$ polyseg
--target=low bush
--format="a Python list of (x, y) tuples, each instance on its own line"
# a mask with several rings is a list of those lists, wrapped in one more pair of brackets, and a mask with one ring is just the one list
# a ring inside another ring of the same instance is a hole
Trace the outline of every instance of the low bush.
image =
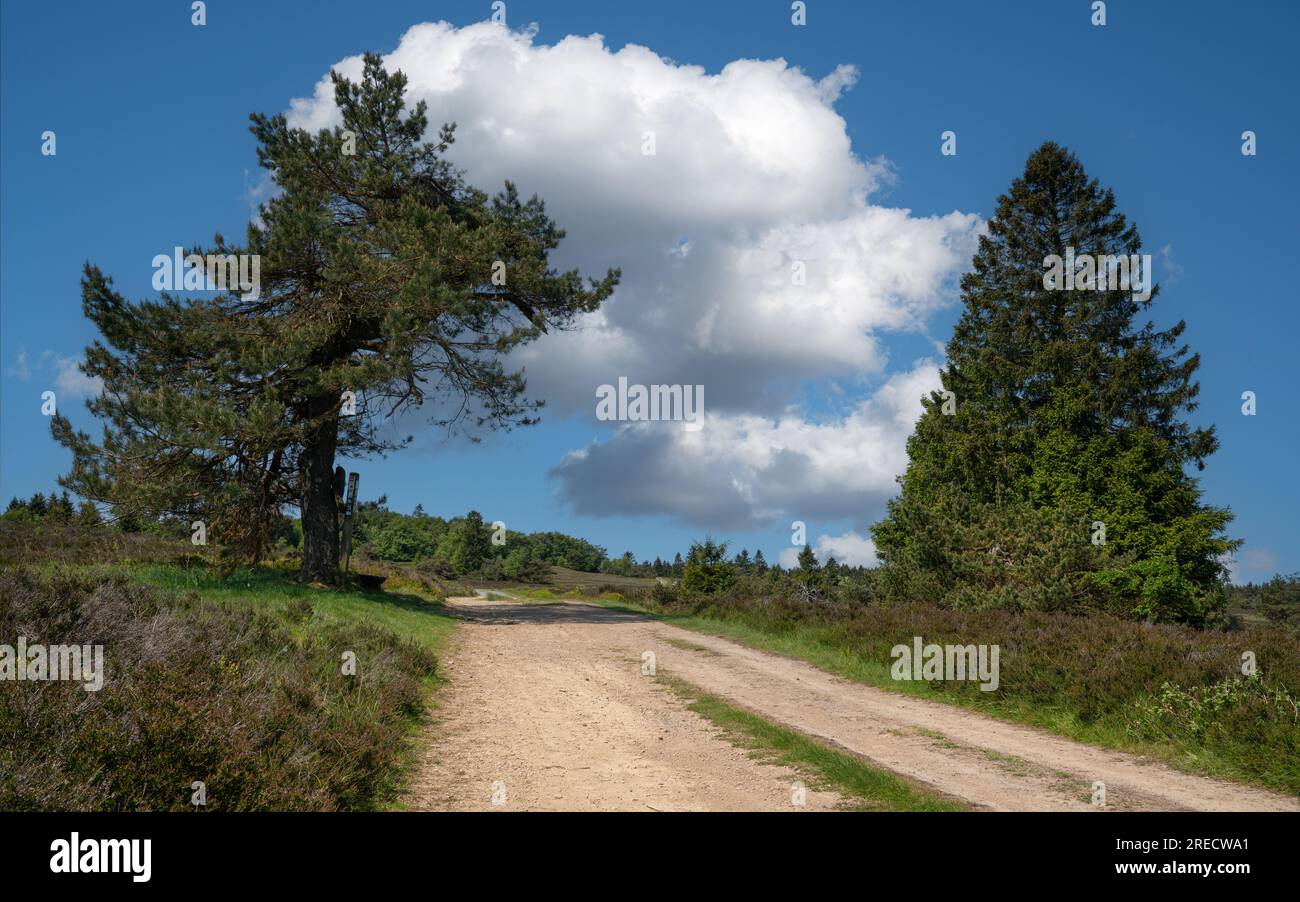
[(1151, 701), (1139, 703), (1130, 719), (1129, 733), (1138, 739), (1155, 739), (1186, 745), (1234, 746), (1238, 756), (1246, 760), (1251, 771), (1260, 774), (1276, 773), (1285, 778), (1288, 765), (1293, 768), (1300, 757), (1300, 695), (1276, 685), (1269, 685), (1257, 675), (1222, 680), (1213, 684), (1185, 689), (1171, 682), (1164, 683), (1159, 694)]
[(0, 522), (0, 564), (73, 563), (180, 562), (198, 558), (198, 553), (207, 550), (186, 540), (169, 539), (141, 533), (133, 533), (105, 527), (92, 527), (33, 521), (27, 522), (9, 520)]
[[(429, 650), (365, 623), (318, 624), (307, 601), (267, 611), (251, 604), (222, 603), (142, 586), (118, 575), (11, 568), (0, 572), (0, 643), (87, 644), (104, 646), (105, 680), (100, 692), (85, 691), (80, 682), (0, 682), (0, 810), (190, 810), (193, 782), (204, 782), (208, 810), (361, 810), (383, 804), (395, 790), (408, 730), (423, 708), (424, 681), (435, 674), (436, 662)], [(355, 654), (355, 676), (342, 673), (344, 652)]]
[[(736, 624), (775, 639), (784, 650), (810, 658), (815, 663), (888, 688), (907, 689), (1002, 716), (1038, 723), (1080, 737), (1153, 742), (1190, 765), (1213, 758), (1215, 770), (1300, 794), (1300, 730), (1294, 705), (1300, 694), (1300, 630), (1288, 625), (1257, 625), (1234, 631), (1206, 630), (1179, 624), (1149, 624), (1108, 614), (992, 608), (945, 608), (923, 603), (864, 603), (858, 599), (871, 591), (858, 584), (837, 589), (818, 602), (805, 601), (788, 579), (764, 577), (741, 581), (727, 591), (702, 596), (659, 584), (638, 599), (646, 608), (668, 615)], [(1000, 646), (998, 691), (984, 693), (976, 681), (938, 681), (900, 685), (889, 680), (894, 645), (911, 645), (917, 635), (926, 643)], [(1243, 654), (1250, 652), (1259, 676), (1243, 679)]]

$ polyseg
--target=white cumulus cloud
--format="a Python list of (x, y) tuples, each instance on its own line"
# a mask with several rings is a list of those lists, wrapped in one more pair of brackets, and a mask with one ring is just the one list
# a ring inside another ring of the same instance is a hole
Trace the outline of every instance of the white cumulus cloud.
[[(645, 46), (608, 47), (601, 36), (569, 36), (549, 45), (538, 42), (535, 30), (511, 31), (488, 22), (459, 28), (441, 21), (410, 27), (384, 63), (408, 76), (408, 102), (426, 101), (431, 127), (457, 122), (457, 141), (448, 154), (480, 189), (495, 190), (508, 178), (526, 195), (536, 191), (567, 235), (554, 262), (596, 275), (615, 265), (624, 279), (614, 296), (575, 331), (551, 335), (515, 353), (514, 366), (526, 366), (531, 395), (547, 399), (550, 414), (594, 416), (595, 388), (624, 376), (632, 383), (706, 386), (706, 428), (691, 434), (663, 423), (628, 425), (555, 467), (563, 495), (580, 513), (664, 513), (704, 526), (756, 524), (791, 509), (808, 518), (827, 510), (858, 519), (892, 492), (923, 385), (933, 384), (934, 364), (926, 360), (891, 378), (883, 331), (921, 331), (929, 314), (952, 299), (955, 280), (973, 252), (982, 223), (973, 213), (924, 216), (872, 203), (873, 191), (892, 177), (887, 162), (855, 153), (834, 102), (857, 78), (853, 67), (839, 65), (818, 79), (781, 60), (735, 60), (716, 72), (666, 59)], [(840, 419), (819, 420), (793, 405), (812, 384), (870, 385), (884, 384)], [(290, 103), (289, 123), (314, 130), (340, 123), (327, 75), (309, 96)], [(362, 72), (359, 55), (332, 67), (354, 79)]]
[(609, 441), (595, 443), (570, 455), (553, 470), (564, 495), (580, 514), (599, 516), (623, 514), (668, 514), (703, 528), (758, 529), (785, 515), (806, 521), (850, 519), (864, 526), (877, 519), (896, 487), (895, 478), (906, 466), (905, 442), (921, 412), (921, 397), (939, 387), (937, 364), (926, 359), (907, 372), (893, 377), (845, 416), (825, 422), (812, 422), (795, 413), (772, 416), (706, 412), (704, 427), (695, 432), (676, 422), (643, 422), (623, 424)]
[[(852, 566), (874, 567), (878, 562), (874, 543), (870, 538), (851, 531), (835, 536), (821, 534), (812, 545), (819, 562), (825, 564), (832, 556), (838, 563)], [(798, 566), (798, 556), (801, 549), (793, 547), (786, 547), (779, 556), (779, 562), (783, 567), (794, 568)]]

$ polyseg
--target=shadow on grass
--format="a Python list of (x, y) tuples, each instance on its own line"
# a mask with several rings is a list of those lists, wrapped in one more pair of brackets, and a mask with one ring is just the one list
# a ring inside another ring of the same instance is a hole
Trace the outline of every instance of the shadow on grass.
[(334, 588), (302, 583), (288, 571), (271, 566), (266, 566), (223, 573), (216, 567), (202, 563), (188, 562), (182, 565), (168, 564), (136, 565), (123, 568), (132, 575), (152, 584), (180, 591), (186, 590), (226, 596), (252, 595), (262, 599), (276, 598), (290, 601), (300, 599), (311, 601), (362, 601), (421, 614), (446, 617), (448, 613), (442, 601), (422, 597), (412, 592), (365, 586), (354, 580)]

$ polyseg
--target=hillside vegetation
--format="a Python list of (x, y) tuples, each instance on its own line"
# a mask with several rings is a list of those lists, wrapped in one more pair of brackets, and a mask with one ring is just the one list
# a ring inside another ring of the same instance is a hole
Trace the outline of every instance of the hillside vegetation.
[[(1300, 794), (1300, 630), (1289, 624), (1250, 624), (1235, 630), (1206, 630), (1179, 624), (1149, 624), (1104, 614), (994, 609), (948, 609), (930, 604), (892, 602), (868, 581), (830, 581), (822, 570), (799, 573), (735, 573), (729, 586), (710, 594), (662, 585), (640, 590), (626, 589), (618, 601), (687, 627), (803, 659), (828, 671), (862, 683), (961, 705), (998, 717), (1043, 727), (1071, 738), (1158, 757), (1177, 766)], [(984, 692), (974, 680), (901, 681), (891, 678), (892, 647), (912, 644), (916, 636), (925, 643), (1000, 646), (1000, 679), (997, 691)], [(1250, 653), (1254, 675), (1244, 674), (1246, 653)]]
[[(179, 544), (110, 530), (3, 523), (0, 527), (0, 637), (26, 636), (31, 642), (103, 645), (107, 678), (99, 692), (86, 692), (78, 682), (0, 682), (0, 810), (351, 810), (384, 807), (394, 802), (409, 760), (409, 741), (437, 677), (437, 653), (454, 622), (437, 604), (409, 591), (322, 590), (292, 582), (286, 570), (271, 567), (223, 574)], [(194, 806), (196, 781), (203, 783), (204, 806)]]

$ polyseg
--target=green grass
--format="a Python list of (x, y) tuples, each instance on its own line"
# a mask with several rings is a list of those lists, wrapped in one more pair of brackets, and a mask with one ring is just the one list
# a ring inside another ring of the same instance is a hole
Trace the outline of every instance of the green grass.
[(560, 567), (553, 567), (551, 577), (552, 586), (561, 592), (566, 592), (584, 590), (589, 592), (606, 587), (612, 587), (616, 590), (623, 589), (648, 589), (656, 585), (656, 579), (647, 577), (634, 577), (603, 573), (592, 573)]
[(224, 577), (211, 570), (163, 564), (148, 564), (125, 567), (126, 574), (144, 583), (176, 591), (193, 591), (206, 599), (247, 603), (288, 610), (295, 602), (308, 601), (314, 612), (314, 619), (322, 623), (365, 622), (416, 642), (439, 655), (459, 620), (446, 613), (442, 602), (425, 597), (416, 586), (403, 584), (404, 591), (369, 590), (356, 587), (334, 590), (318, 588), (295, 582), (287, 572), (267, 567), (238, 571)]
[(64, 681), (39, 694), (38, 703), (9, 683), (0, 687), (0, 732), (19, 739), (0, 753), (0, 806), (12, 810), (192, 810), (186, 789), (195, 778), (207, 783), (209, 810), (364, 810), (396, 807), (415, 759), (415, 739), (437, 678), (437, 655), (457, 622), (434, 603), (413, 595), (356, 589), (337, 591), (296, 584), (286, 571), (268, 568), (225, 575), (185, 563), (74, 563), (44, 567), (0, 566), (0, 624), (8, 635), (26, 629), (54, 641), (91, 635), (105, 646), (109, 678), (90, 706), (79, 687)]
[[(629, 600), (614, 602), (582, 597), (575, 599), (653, 618), (685, 629), (730, 640), (757, 649), (799, 659), (829, 673), (883, 690), (954, 705), (1002, 720), (1041, 728), (1072, 740), (1158, 760), (1185, 771), (1256, 784), (1293, 794), (1300, 792), (1300, 779), (1294, 771), (1294, 758), (1279, 747), (1270, 764), (1262, 766), (1241, 750), (1250, 743), (1230, 742), (1211, 744), (1173, 739), (1166, 741), (1138, 738), (1130, 734), (1124, 713), (1085, 719), (1067, 705), (1046, 704), (1003, 692), (965, 695), (948, 691), (944, 684), (893, 680), (889, 660), (862, 655), (834, 624), (785, 624), (780, 631), (770, 631), (742, 620), (658, 611)], [(1142, 694), (1134, 699), (1135, 704), (1150, 702), (1150, 697)]]
[(732, 742), (753, 752), (758, 758), (790, 767), (808, 777), (813, 788), (834, 790), (851, 799), (853, 810), (886, 811), (960, 811), (969, 809), (956, 801), (913, 784), (888, 771), (877, 768), (850, 754), (824, 745), (798, 732), (776, 724), (749, 711), (736, 707), (681, 680), (660, 676), (660, 681), (676, 694), (688, 701), (688, 708), (722, 729)]
[[(300, 641), (311, 630), (335, 623), (367, 623), (417, 643), (440, 657), (459, 620), (446, 612), (441, 599), (432, 599), (415, 583), (390, 578), (383, 589), (364, 589), (356, 586), (334, 590), (297, 583), (288, 572), (270, 567), (238, 571), (224, 577), (207, 568), (186, 568), (168, 564), (129, 565), (124, 572), (139, 582), (175, 591), (193, 591), (208, 600), (250, 604), (275, 609), (291, 618), (294, 605), (307, 602), (312, 608), (312, 625), (299, 624), (292, 628)], [(382, 795), (381, 810), (404, 810), (402, 788), (416, 767), (419, 751), (417, 739), (425, 721), (412, 719), (406, 742), (397, 751), (389, 788)], [(437, 689), (446, 681), (436, 674), (422, 681), (429, 708), (438, 709)]]
[(487, 580), (474, 577), (464, 577), (459, 580), (459, 584), (476, 589), (499, 590), (513, 592), (547, 591), (557, 595), (571, 595), (578, 598), (610, 591), (649, 590), (657, 584), (656, 578), (623, 576), (606, 573), (593, 573), (561, 567), (552, 567), (549, 579), (543, 586), (533, 582), (523, 582), (512, 580)]
[(527, 604), (560, 604), (568, 601), (597, 603), (602, 602), (618, 604), (624, 601), (624, 596), (616, 592), (597, 592), (593, 588), (579, 594), (543, 587), (541, 588), (524, 588), (512, 589), (509, 594), (512, 601)]

